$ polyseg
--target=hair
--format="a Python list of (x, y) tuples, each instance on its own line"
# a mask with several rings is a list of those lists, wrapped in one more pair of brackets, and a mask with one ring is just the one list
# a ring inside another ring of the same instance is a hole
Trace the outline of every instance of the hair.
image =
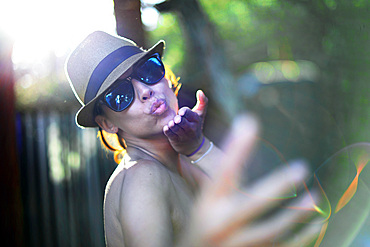
[[(124, 139), (116, 133), (112, 134), (105, 131), (99, 127), (99, 130), (97, 136), (101, 141), (101, 145), (107, 150), (111, 150), (114, 154), (114, 159), (117, 164), (119, 164), (123, 157), (126, 152), (127, 147)], [(176, 77), (175, 75), (169, 67), (165, 65), (165, 77), (171, 84), (170, 86), (173, 90), (176, 96), (177, 96), (182, 84), (179, 83), (180, 77)], [(98, 100), (95, 106), (94, 116), (102, 114), (101, 106), (102, 102), (101, 100)]]

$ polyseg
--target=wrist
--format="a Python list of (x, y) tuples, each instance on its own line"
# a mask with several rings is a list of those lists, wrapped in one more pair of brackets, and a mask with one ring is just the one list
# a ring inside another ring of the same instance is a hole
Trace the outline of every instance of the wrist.
[(197, 152), (193, 153), (193, 154), (188, 156), (188, 157), (191, 161), (192, 164), (196, 163), (202, 159), (206, 156), (207, 156), (210, 151), (211, 151), (213, 147), (213, 143), (207, 138), (204, 138), (204, 142), (203, 143)]
[(197, 149), (192, 152), (191, 154), (185, 156), (190, 157), (194, 155), (198, 152), (200, 151), (200, 150), (203, 146), (205, 142), (205, 137), (203, 136), (201, 144), (199, 145)]

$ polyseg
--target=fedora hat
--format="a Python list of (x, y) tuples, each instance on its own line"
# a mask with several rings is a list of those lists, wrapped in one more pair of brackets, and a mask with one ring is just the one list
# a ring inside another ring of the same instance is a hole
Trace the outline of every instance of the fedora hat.
[(98, 127), (94, 118), (94, 108), (96, 100), (123, 74), (129, 70), (132, 66), (142, 58), (150, 54), (159, 53), (161, 57), (164, 49), (164, 41), (160, 41), (147, 51), (139, 47), (132, 41), (123, 37), (113, 36), (107, 33), (100, 31), (95, 31), (86, 37), (69, 56), (67, 59), (65, 67), (66, 74), (71, 87), (76, 97), (82, 106), (76, 114), (76, 124), (80, 127)]

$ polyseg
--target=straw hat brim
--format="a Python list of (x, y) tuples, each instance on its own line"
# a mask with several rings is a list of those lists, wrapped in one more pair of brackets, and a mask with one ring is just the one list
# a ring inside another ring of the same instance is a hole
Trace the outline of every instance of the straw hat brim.
[(161, 57), (164, 49), (165, 42), (161, 40), (150, 49), (141, 53), (136, 54), (129, 58), (124, 61), (115, 68), (104, 81), (102, 85), (104, 84), (104, 87), (102, 86), (95, 97), (89, 102), (86, 105), (82, 106), (76, 114), (75, 120), (77, 125), (81, 128), (88, 127), (99, 127), (95, 121), (94, 110), (96, 102), (103, 93), (122, 75), (126, 72), (136, 63), (146, 56), (149, 56), (155, 53), (159, 53)]

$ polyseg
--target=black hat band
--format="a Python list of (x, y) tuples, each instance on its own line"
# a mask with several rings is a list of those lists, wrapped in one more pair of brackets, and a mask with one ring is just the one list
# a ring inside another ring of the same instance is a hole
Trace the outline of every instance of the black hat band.
[(84, 103), (86, 104), (92, 100), (96, 95), (104, 81), (114, 69), (118, 66), (124, 61), (130, 57), (136, 54), (143, 52), (144, 51), (135, 46), (123, 46), (114, 51), (105, 57), (97, 66), (92, 73), (87, 86), (84, 99)]

